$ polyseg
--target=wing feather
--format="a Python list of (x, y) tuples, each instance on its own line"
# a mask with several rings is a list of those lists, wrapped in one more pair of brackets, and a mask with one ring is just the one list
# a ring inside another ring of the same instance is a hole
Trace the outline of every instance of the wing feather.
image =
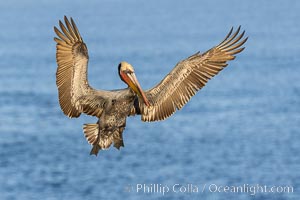
[(84, 113), (100, 117), (101, 114), (106, 101), (101, 96), (101, 91), (98, 90), (97, 92), (88, 85), (87, 76), (88, 55), (88, 51), (72, 18), (70, 23), (67, 17), (64, 17), (65, 25), (59, 20), (59, 26), (61, 30), (55, 27), (54, 30), (57, 35), (54, 39), (57, 44), (56, 47), (56, 58), (58, 66), (56, 74), (56, 82), (58, 89), (60, 106), (65, 115), (72, 117), (79, 117), (81, 113)]
[(209, 80), (216, 75), (227, 66), (227, 61), (235, 59), (235, 54), (239, 53), (244, 50), (244, 47), (240, 47), (247, 41), (248, 38), (243, 39), (245, 32), (240, 33), (240, 25), (237, 30), (233, 33), (233, 27), (222, 42), (218, 45), (209, 50), (203, 54), (197, 53), (178, 63), (170, 73), (157, 85), (144, 93), (146, 94), (152, 105), (148, 107), (140, 102), (140, 108), (143, 121), (154, 121), (163, 120), (173, 114), (177, 110), (181, 109), (200, 89), (204, 87)]

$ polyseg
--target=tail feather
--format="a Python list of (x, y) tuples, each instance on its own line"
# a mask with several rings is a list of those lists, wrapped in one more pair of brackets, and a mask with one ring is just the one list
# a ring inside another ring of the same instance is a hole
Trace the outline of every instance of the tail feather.
[(99, 125), (97, 124), (84, 124), (83, 128), (84, 134), (88, 142), (89, 143), (93, 145), (97, 143), (97, 141), (99, 133)]

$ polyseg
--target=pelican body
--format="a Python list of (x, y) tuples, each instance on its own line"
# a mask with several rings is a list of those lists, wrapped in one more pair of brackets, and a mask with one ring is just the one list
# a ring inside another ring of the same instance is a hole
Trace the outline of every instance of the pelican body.
[(135, 75), (133, 67), (128, 63), (124, 61), (119, 64), (118, 69), (120, 79), (127, 84), (128, 88), (108, 91), (106, 90), (96, 90), (89, 85), (87, 77), (87, 70), (89, 57), (87, 47), (82, 38), (75, 23), (71, 17), (70, 22), (67, 17), (64, 17), (65, 24), (59, 20), (60, 30), (54, 26), (54, 30), (58, 37), (53, 38), (56, 42), (56, 59), (58, 65), (56, 75), (56, 83), (58, 88), (59, 102), (62, 110), (64, 114), (71, 118), (78, 117), (83, 113), (97, 117), (98, 121), (94, 124), (84, 124), (83, 128), (84, 134), (87, 140), (93, 147), (90, 153), (97, 155), (100, 150), (109, 148), (112, 142), (117, 149), (124, 145), (122, 134), (126, 125), (126, 117), (134, 115), (141, 115), (141, 120), (149, 122), (163, 120), (173, 114), (176, 110), (180, 110), (207, 82), (227, 65), (227, 61), (235, 59), (235, 54), (242, 52), (245, 47), (241, 47), (247, 40), (247, 38), (242, 39), (245, 32), (239, 33), (240, 27), (233, 34), (233, 27), (221, 43), (202, 54), (197, 53), (179, 62), (169, 74), (158, 84), (149, 90), (143, 91)]

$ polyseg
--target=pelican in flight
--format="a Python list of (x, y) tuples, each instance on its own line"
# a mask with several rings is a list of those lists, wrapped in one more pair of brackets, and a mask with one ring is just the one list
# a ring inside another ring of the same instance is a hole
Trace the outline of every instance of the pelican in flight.
[(159, 83), (154, 87), (144, 92), (138, 81), (133, 68), (130, 64), (124, 61), (118, 65), (118, 72), (121, 80), (126, 83), (128, 87), (123, 89), (109, 90), (96, 90), (89, 85), (87, 77), (87, 70), (89, 57), (87, 47), (82, 38), (72, 18), (63, 17), (65, 24), (59, 20), (60, 29), (54, 26), (54, 30), (58, 37), (54, 38), (56, 45), (56, 60), (58, 65), (56, 75), (56, 83), (58, 88), (59, 102), (61, 108), (64, 114), (71, 118), (78, 117), (83, 113), (99, 118), (97, 123), (89, 124), (84, 124), (83, 129), (84, 134), (88, 142), (93, 146), (90, 154), (98, 154), (99, 150), (108, 148), (113, 144), (118, 149), (122, 146), (124, 146), (122, 134), (126, 125), (126, 119), (128, 116), (141, 115), (141, 120), (147, 122), (163, 120), (172, 115), (176, 110), (180, 110), (210, 79), (216, 75), (227, 66), (227, 61), (235, 59), (235, 55), (244, 50), (242, 46), (247, 40), (244, 36), (245, 30), (240, 34), (240, 26), (234, 33), (232, 28), (224, 40), (214, 47), (202, 54), (198, 52), (195, 54), (177, 63), (171, 72)]

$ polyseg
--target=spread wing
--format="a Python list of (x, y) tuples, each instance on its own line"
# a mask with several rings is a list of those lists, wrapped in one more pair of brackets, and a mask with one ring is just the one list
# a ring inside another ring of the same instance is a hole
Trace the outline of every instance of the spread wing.
[(56, 82), (58, 89), (60, 106), (65, 115), (72, 117), (79, 117), (81, 113), (85, 113), (91, 115), (100, 117), (101, 114), (106, 101), (104, 97), (108, 91), (95, 90), (90, 87), (87, 80), (88, 52), (87, 47), (83, 41), (81, 36), (72, 18), (71, 19), (71, 24), (67, 18), (68, 17), (64, 17), (65, 25), (59, 20), (59, 24), (61, 31), (54, 26), (54, 30), (57, 35), (54, 39), (57, 43), (56, 48), (56, 58), (58, 66), (56, 74)]
[(153, 106), (148, 107), (141, 103), (139, 103), (143, 122), (144, 121), (152, 121), (163, 120), (173, 114), (177, 110), (181, 109), (195, 94), (199, 90), (213, 77), (219, 73), (223, 69), (227, 66), (227, 61), (235, 59), (235, 54), (237, 54), (244, 50), (244, 47), (240, 47), (247, 41), (247, 38), (243, 39), (244, 31), (240, 34), (240, 26), (234, 34), (232, 28), (229, 33), (221, 43), (203, 54), (197, 53), (178, 63), (170, 73), (155, 87), (145, 92), (152, 105)]

